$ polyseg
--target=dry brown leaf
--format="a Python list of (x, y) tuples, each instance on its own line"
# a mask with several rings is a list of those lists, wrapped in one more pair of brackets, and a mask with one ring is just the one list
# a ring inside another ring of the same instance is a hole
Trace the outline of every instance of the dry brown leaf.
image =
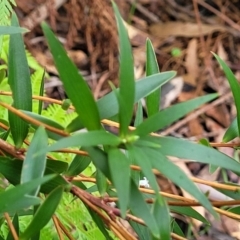
[(228, 55), (223, 46), (222, 41), (219, 41), (218, 44), (217, 49), (217, 53), (220, 58), (225, 61), (229, 60), (228, 59)]
[(240, 239), (240, 226), (238, 221), (234, 219), (232, 219), (223, 215), (221, 215), (221, 220), (225, 230), (226, 230), (229, 235), (238, 239)]
[(218, 25), (201, 24), (201, 32), (197, 23), (193, 23), (175, 22), (167, 22), (163, 23), (159, 23), (153, 24), (150, 27), (150, 33), (154, 36), (161, 38), (165, 38), (171, 36), (192, 37), (198, 37), (201, 35), (199, 34), (205, 35), (210, 34), (217, 31), (224, 32), (228, 31), (227, 30), (224, 26)]
[(204, 131), (203, 127), (202, 126), (199, 122), (199, 120), (200, 119), (196, 118), (190, 121), (189, 122), (188, 124), (190, 132), (189, 137), (192, 136), (194, 136), (203, 135)]
[(212, 108), (206, 111), (206, 115), (212, 117), (214, 119), (223, 126), (227, 128), (230, 124), (231, 123), (230, 118), (227, 107), (225, 107), (227, 106), (222, 104), (218, 106), (217, 106), (214, 108)]
[(171, 103), (178, 97), (182, 90), (183, 86), (183, 78), (181, 77), (176, 77), (162, 87), (162, 93), (161, 104), (161, 108), (165, 108), (169, 106), (170, 106)]
[(187, 78), (184, 78), (184, 81), (194, 86), (196, 86), (196, 82), (197, 78), (199, 75), (199, 70), (198, 57), (197, 53), (198, 43), (197, 39), (193, 38), (195, 39), (190, 40), (186, 51), (186, 57), (185, 64), (188, 74), (189, 74)]
[(215, 121), (210, 118), (207, 117), (205, 120), (206, 125), (207, 129), (211, 132), (219, 132), (219, 134), (224, 131), (223, 127), (222, 127)]

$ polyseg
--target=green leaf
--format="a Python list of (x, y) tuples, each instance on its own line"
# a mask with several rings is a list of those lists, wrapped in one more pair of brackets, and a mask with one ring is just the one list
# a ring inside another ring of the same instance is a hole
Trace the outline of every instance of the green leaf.
[[(26, 154), (25, 160), (23, 161), (23, 165), (21, 175), (21, 183), (29, 182), (30, 181), (34, 179), (42, 177), (44, 174), (45, 169), (46, 165), (46, 152), (42, 152), (42, 149), (46, 149), (48, 145), (48, 139), (45, 131), (43, 127), (39, 127), (37, 131), (35, 133), (30, 145)], [(39, 187), (33, 190), (30, 195), (35, 196), (37, 196), (38, 192), (39, 192), (40, 186)]]
[(240, 213), (240, 206), (236, 206), (238, 207), (233, 207), (229, 209), (228, 210), (228, 211), (239, 215)]
[(152, 167), (151, 162), (146, 155), (144, 149), (143, 149), (139, 147), (131, 146), (132, 145), (128, 146), (127, 147), (129, 154), (129, 156), (133, 158), (135, 163), (142, 168), (141, 169), (141, 170), (149, 182), (155, 192), (157, 196), (159, 191), (159, 186), (156, 180), (156, 178), (152, 171)]
[(51, 192), (47, 197), (44, 202), (40, 205), (35, 214), (31, 222), (28, 226), (27, 228), (20, 237), (21, 240), (27, 240), (32, 236), (33, 236), (45, 226), (49, 221), (56, 210), (57, 207), (62, 197), (63, 191), (63, 187), (60, 186)]
[(174, 105), (155, 114), (150, 117), (137, 127), (137, 129), (132, 133), (134, 134), (142, 136), (149, 134), (149, 133), (157, 131), (171, 124), (188, 113), (199, 107), (201, 105), (212, 100), (218, 96), (218, 94), (210, 94), (205, 96), (204, 96), (193, 99), (186, 102), (181, 103)]
[[(213, 209), (211, 204), (210, 203), (207, 198), (186, 175), (184, 172), (173, 163), (166, 158), (161, 152), (162, 148), (160, 150), (149, 148), (147, 148), (144, 150), (152, 164), (152, 167), (156, 169), (178, 186), (182, 188), (189, 193), (196, 199), (212, 214), (216, 217), (217, 215)], [(188, 147), (186, 150), (189, 151)]]
[(223, 137), (223, 142), (228, 142), (239, 136), (238, 121), (236, 117), (226, 131)]
[[(12, 223), (17, 234), (18, 236), (19, 234), (19, 219), (17, 214), (15, 214), (13, 218)], [(9, 232), (6, 240), (15, 240), (10, 230)]]
[(134, 127), (136, 127), (142, 123), (143, 121), (143, 109), (141, 101), (142, 100), (138, 101), (137, 105), (137, 109), (135, 118), (134, 123)]
[(4, 176), (11, 184), (16, 185), (20, 183), (20, 178), (23, 161), (21, 160), (17, 160), (15, 159), (13, 160), (9, 158), (0, 156), (0, 173), (4, 175)]
[(217, 60), (219, 64), (222, 68), (229, 83), (233, 96), (237, 112), (238, 137), (239, 135), (240, 137), (240, 93), (240, 85), (238, 81), (231, 70), (227, 65), (220, 57), (213, 53), (214, 56)]
[(100, 169), (97, 169), (96, 174), (97, 187), (99, 192), (101, 196), (104, 196), (106, 193), (108, 185), (107, 180), (107, 179), (103, 173), (102, 173)]
[[(212, 147), (211, 146), (208, 140), (204, 138), (199, 140), (199, 144), (201, 144), (208, 147)], [(218, 168), (218, 166), (210, 164), (209, 167), (209, 173), (211, 174), (215, 172)]]
[(63, 47), (59, 41), (54, 35), (46, 23), (42, 23), (42, 27), (44, 34), (46, 37), (52, 54), (62, 82), (63, 82), (64, 88), (68, 96), (72, 102), (78, 114), (81, 121), (88, 130), (96, 130), (101, 129), (100, 119), (99, 114), (96, 103), (94, 99), (90, 89), (86, 82), (80, 74), (77, 68), (70, 59), (67, 54)]
[[(168, 206), (165, 201), (159, 201), (159, 199), (158, 199), (154, 202), (153, 207), (153, 214), (155, 218), (157, 223), (159, 223), (159, 227), (160, 235), (161, 239), (168, 240), (172, 239), (171, 238), (170, 233), (170, 225), (171, 219), (169, 211)], [(164, 219), (164, 221), (161, 220)]]
[(82, 149), (85, 150), (86, 150), (90, 156), (94, 165), (95, 165), (97, 169), (100, 169), (103, 174), (109, 179), (111, 178), (110, 176), (110, 172), (108, 164), (108, 157), (106, 153), (101, 149), (97, 147), (86, 147)]
[(173, 156), (184, 159), (194, 160), (202, 163), (211, 164), (224, 168), (231, 170), (236, 173), (240, 175), (240, 165), (238, 162), (224, 154), (212, 148), (211, 148), (185, 140), (171, 137), (150, 137), (154, 142), (160, 144), (162, 149), (158, 150), (163, 154), (167, 156)]
[(67, 171), (66, 170), (66, 175), (69, 176), (75, 176), (79, 174), (86, 169), (89, 164), (90, 164), (91, 160), (92, 159), (88, 156), (76, 155), (70, 165)]
[(51, 159), (47, 159), (46, 165), (46, 169), (49, 169), (56, 173), (62, 174), (60, 173), (62, 173), (68, 169), (68, 163), (63, 161), (53, 160)]
[(136, 233), (139, 239), (143, 240), (147, 240), (151, 239), (151, 236), (149, 230), (146, 226), (139, 224), (134, 221), (132, 221), (130, 220), (129, 222), (132, 227)]
[[(13, 107), (29, 111), (32, 111), (32, 95), (30, 74), (26, 56), (24, 46), (23, 38), (21, 34), (11, 35), (9, 43), (9, 75), (8, 80), (12, 91), (13, 101)], [(21, 148), (22, 144), (28, 133), (28, 124), (20, 118), (14, 114), (9, 111), (9, 119), (10, 127), (12, 135), (16, 148)], [(19, 26), (16, 14), (12, 14), (12, 26)]]
[(0, 26), (0, 35), (8, 35), (19, 34), (23, 33), (28, 32), (28, 30), (24, 28), (22, 28), (18, 26)]
[(82, 146), (83, 147), (96, 146), (101, 144), (104, 145), (117, 146), (121, 142), (120, 138), (112, 134), (102, 130), (97, 130), (99, 131), (94, 131), (78, 133), (72, 136), (63, 138), (54, 144), (48, 147), (47, 151), (55, 151), (63, 148), (72, 147)]
[(134, 215), (144, 220), (144, 221), (146, 225), (149, 229), (154, 237), (159, 238), (159, 236), (160, 238), (158, 225), (154, 217), (151, 212), (151, 211), (149, 207), (145, 201), (142, 195), (139, 191), (137, 186), (135, 185), (134, 181), (131, 181), (130, 201), (129, 205), (130, 207), (130, 209)]
[(116, 187), (121, 214), (123, 218), (126, 216), (126, 212), (129, 201), (130, 183), (130, 162), (126, 155), (122, 153), (120, 149), (116, 148), (110, 148), (108, 151), (108, 161), (109, 167), (111, 174), (111, 178), (115, 187)]
[[(44, 69), (41, 81), (41, 83), (39, 91), (39, 96), (43, 96), (44, 94), (44, 87), (45, 73), (46, 73), (45, 69)], [(38, 109), (38, 114), (41, 115), (43, 107), (43, 101), (39, 100)]]
[(126, 135), (128, 131), (128, 127), (130, 124), (132, 117), (135, 91), (134, 74), (134, 65), (132, 53), (131, 46), (128, 36), (128, 34), (116, 4), (113, 1), (112, 3), (117, 23), (118, 32), (119, 36), (119, 49), (120, 55), (119, 78), (120, 84), (119, 98), (121, 99), (119, 102), (119, 110), (120, 128), (120, 132), (122, 135)]
[[(229, 197), (233, 199), (239, 200), (240, 198), (240, 190), (234, 191), (234, 192), (231, 190), (219, 189), (215, 187), (217, 190), (218, 191)], [(231, 186), (235, 186), (239, 187), (239, 185), (237, 184), (223, 183)]]
[[(156, 57), (153, 46), (150, 39), (147, 39), (146, 44), (146, 75), (149, 76), (154, 74), (159, 73), (159, 69)], [(160, 89), (157, 89), (157, 90), (153, 92), (149, 95), (146, 98), (146, 102), (148, 117), (151, 116), (159, 111), (160, 107), (160, 97), (161, 93)]]
[(105, 229), (105, 225), (103, 221), (100, 217), (99, 215), (86, 205), (85, 205), (89, 212), (92, 218), (102, 233), (105, 237), (106, 240), (112, 240), (111, 236), (110, 236), (108, 231)]
[(175, 220), (175, 218), (172, 223), (173, 232), (184, 238), (185, 238), (185, 236), (183, 232), (182, 231), (182, 230), (178, 224)]
[[(157, 74), (152, 75), (141, 79), (135, 82), (135, 90), (136, 88), (134, 104), (135, 103), (136, 103), (141, 99), (160, 87), (160, 86), (164, 84), (174, 77), (177, 74), (173, 71), (168, 71), (170, 72), (165, 72)], [(99, 110), (101, 120), (102, 119), (109, 118), (118, 114), (119, 110), (119, 108), (115, 92), (110, 92), (110, 93), (106, 95), (97, 101), (97, 105)], [(77, 117), (68, 125), (66, 129), (68, 132), (72, 132), (82, 128), (83, 127), (81, 123), (81, 121), (79, 117)], [(117, 92), (120, 89), (116, 89)]]
[[(64, 130), (64, 127), (62, 125), (57, 122), (52, 120), (47, 117), (37, 114), (36, 113), (27, 111), (21, 110), (23, 113), (30, 117), (34, 119), (50, 126), (56, 128), (60, 130)], [(49, 137), (50, 138), (57, 141), (58, 140), (62, 138), (62, 136), (61, 136), (56, 133), (52, 132), (48, 130), (46, 130), (47, 133)], [(30, 123), (33, 128), (36, 129), (40, 126), (35, 125), (31, 123)], [(26, 121), (25, 119), (24, 121)]]
[[(48, 194), (56, 188), (60, 186), (65, 186), (63, 187), (69, 188), (70, 186), (70, 185), (61, 175), (57, 175), (56, 177), (45, 184), (42, 185), (40, 189), (40, 192), (46, 194)], [(54, 173), (55, 175), (55, 172), (50, 170), (51, 169), (46, 169), (45, 175), (46, 174), (52, 174)]]
[[(1, 172), (11, 184), (16, 185), (20, 183), (22, 164), (23, 166), (23, 161), (21, 160), (16, 159), (12, 160), (8, 158), (4, 157), (0, 157), (0, 174)], [(44, 193), (48, 193), (57, 187), (57, 186), (61, 185), (63, 186), (69, 184), (63, 178), (62, 176), (58, 175), (53, 179), (47, 182), (47, 184), (43, 184), (41, 187), (40, 191)], [(47, 167), (45, 171), (44, 175), (51, 174), (59, 173), (61, 172), (63, 168), (63, 164), (61, 161), (53, 160), (48, 160), (47, 163)], [(66, 163), (64, 163), (64, 168), (66, 168)], [(50, 162), (54, 162), (54, 167), (53, 164), (53, 163)]]
[(36, 205), (40, 203), (40, 199), (35, 197), (27, 196), (26, 195), (42, 184), (54, 178), (57, 175), (50, 175), (35, 179), (30, 182), (29, 182), (19, 185), (4, 192), (0, 193), (0, 214), (4, 213), (5, 212), (12, 212), (17, 211), (23, 208), (26, 208), (32, 205)]
[(169, 206), (171, 212), (177, 213), (182, 215), (190, 217), (198, 220), (205, 224), (210, 225), (210, 223), (200, 214), (195, 210), (193, 208), (185, 206)]

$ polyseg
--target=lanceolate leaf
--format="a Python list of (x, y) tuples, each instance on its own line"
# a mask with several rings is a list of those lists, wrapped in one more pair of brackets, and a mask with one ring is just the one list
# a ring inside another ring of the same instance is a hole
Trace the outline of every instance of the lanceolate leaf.
[[(147, 76), (159, 73), (159, 69), (154, 49), (150, 40), (151, 39), (147, 39), (146, 44), (146, 74)], [(160, 108), (160, 104), (161, 94), (160, 95), (161, 90), (159, 89), (156, 90), (146, 97), (146, 101), (147, 111), (148, 117), (158, 112)]]
[(7, 35), (20, 34), (28, 31), (27, 29), (21, 28), (18, 26), (0, 26), (0, 35)]
[(239, 163), (226, 155), (212, 148), (207, 147), (200, 144), (196, 144), (186, 140), (174, 138), (172, 137), (150, 137), (153, 141), (161, 145), (161, 147), (159, 150), (161, 153), (167, 156), (174, 156), (179, 158), (193, 160), (198, 161), (203, 163), (216, 165), (223, 168), (228, 169), (235, 172), (235, 173), (240, 174), (240, 163)]
[(141, 101), (142, 100), (138, 101), (137, 105), (137, 109), (135, 118), (134, 123), (134, 127), (136, 127), (142, 123), (143, 121), (143, 107)]
[[(48, 145), (48, 139), (45, 131), (43, 127), (39, 127), (37, 131), (35, 133), (27, 152), (25, 160), (23, 161), (23, 165), (21, 175), (21, 183), (24, 183), (43, 176), (45, 170), (46, 164), (46, 152), (45, 152), (41, 150), (46, 150), (46, 149)], [(34, 189), (31, 193), (32, 197), (37, 195), (40, 188), (40, 185), (38, 188)]]
[(156, 178), (152, 171), (152, 164), (145, 153), (144, 149), (137, 147), (133, 146), (129, 146), (128, 148), (130, 156), (134, 157), (135, 162), (141, 167), (141, 170), (155, 192), (156, 196), (155, 202), (153, 206), (153, 211), (156, 221), (157, 222), (161, 222), (159, 218), (160, 218), (164, 219), (164, 223), (162, 223), (158, 225), (159, 229), (159, 232), (162, 239), (170, 239), (170, 217), (168, 207), (165, 200), (159, 193), (159, 186), (157, 183)]
[[(41, 115), (37, 114), (36, 113), (22, 110), (22, 112), (32, 118), (37, 120), (38, 121), (42, 122), (42, 123), (58, 129), (60, 130), (64, 130), (64, 127), (60, 124), (58, 122), (54, 121), (53, 120)], [(52, 139), (57, 141), (58, 140), (62, 138), (62, 136), (61, 136), (56, 133), (52, 132), (48, 130), (46, 130), (48, 137)], [(30, 123), (33, 128), (36, 129), (39, 127)], [(26, 121), (25, 119), (24, 121)]]
[(115, 187), (116, 187), (117, 193), (119, 200), (119, 204), (121, 212), (122, 217), (124, 218), (126, 214), (127, 207), (129, 202), (130, 184), (130, 162), (126, 155), (122, 153), (120, 149), (116, 148), (110, 148), (108, 151), (108, 161), (109, 167), (111, 174), (111, 178)]
[[(26, 56), (24, 46), (22, 35), (19, 33), (10, 36), (9, 49), (9, 75), (8, 80), (12, 91), (13, 97), (13, 105), (15, 108), (30, 111), (32, 111), (32, 95), (30, 74)], [(28, 124), (17, 116), (10, 112), (9, 113), (9, 119), (10, 127), (12, 135), (16, 148), (20, 148), (23, 142), (28, 133)], [(19, 26), (16, 14), (12, 14), (12, 26), (18, 27)]]
[[(136, 103), (141, 99), (145, 97), (152, 92), (157, 89), (164, 84), (174, 77), (177, 74), (173, 71), (168, 71), (170, 72), (165, 72), (157, 74), (152, 75), (141, 79), (135, 82), (135, 89), (136, 87), (135, 98), (134, 103)], [(114, 116), (119, 113), (119, 108), (116, 96), (114, 92), (111, 92), (97, 101), (97, 105), (99, 110), (100, 116), (101, 119), (108, 118)], [(83, 127), (82, 126), (81, 121), (79, 117), (76, 117), (68, 126), (66, 130), (69, 132), (73, 132)], [(116, 89), (117, 92), (120, 89)]]
[[(4, 175), (4, 176), (11, 184), (16, 185), (20, 183), (21, 177), (21, 171), (23, 163), (23, 161), (21, 160), (15, 159), (13, 160), (9, 158), (5, 157), (0, 157), (0, 173)], [(61, 173), (65, 170), (67, 169), (68, 164), (65, 162), (54, 160), (47, 160), (47, 163), (46, 170), (50, 170), (52, 174), (53, 173)], [(50, 182), (53, 181), (59, 177), (57, 177), (50, 181)], [(48, 184), (49, 185), (49, 181)]]
[(63, 187), (60, 186), (54, 190), (49, 194), (45, 200), (37, 210), (31, 222), (20, 238), (23, 240), (27, 240), (31, 237), (33, 236), (47, 224), (56, 210), (57, 207), (62, 197), (63, 191)]
[(132, 117), (135, 91), (134, 74), (134, 66), (132, 53), (131, 46), (128, 36), (128, 34), (116, 4), (112, 2), (115, 15), (117, 23), (119, 37), (120, 65), (119, 76), (120, 84), (119, 82), (120, 87), (119, 96), (120, 99), (119, 104), (119, 108), (120, 129), (120, 133), (124, 135), (127, 133), (130, 122)]
[(72, 161), (67, 171), (66, 170), (66, 175), (69, 176), (75, 176), (79, 174), (84, 170), (85, 170), (90, 163), (91, 162), (91, 158), (88, 156), (76, 155)]
[(53, 151), (58, 150), (63, 148), (80, 146), (84, 147), (95, 146), (102, 144), (103, 145), (117, 146), (121, 141), (121, 139), (114, 135), (105, 131), (101, 130), (97, 131), (94, 131), (79, 133), (69, 137), (63, 138), (54, 144), (49, 147), (48, 147), (47, 151)]
[(30, 182), (25, 183), (17, 186), (6, 191), (2, 193), (0, 193), (0, 214), (4, 213), (5, 212), (12, 212), (20, 210), (20, 209), (30, 207), (28, 206), (39, 204), (39, 199), (35, 197), (26, 196), (24, 196), (28, 194), (37, 187), (55, 177), (57, 175), (49, 175), (39, 178), (35, 179)]
[(128, 146), (129, 156), (130, 156), (135, 159), (134, 160), (134, 161), (137, 165), (141, 167), (141, 170), (149, 182), (151, 186), (151, 188), (155, 191), (156, 195), (158, 194), (159, 190), (159, 186), (156, 180), (156, 178), (152, 171), (152, 166), (151, 162), (146, 155), (144, 151), (142, 148), (133, 146), (129, 145), (131, 146)]
[[(159, 228), (161, 239), (171, 240), (170, 231), (170, 225), (171, 219), (167, 204), (165, 203), (167, 202), (163, 201), (156, 200), (153, 205), (153, 214), (155, 218)], [(163, 220), (164, 218), (164, 222)]]
[(192, 208), (191, 207), (181, 206), (169, 206), (169, 207), (171, 211), (172, 212), (173, 212), (184, 215), (185, 216), (187, 216), (198, 220), (205, 224), (210, 225), (210, 224), (202, 215)]
[(195, 198), (210, 212), (215, 216), (217, 216), (206, 196), (201, 192), (200, 191), (192, 181), (186, 176), (184, 172), (173, 163), (166, 158), (158, 149), (153, 149), (147, 148), (146, 147), (145, 152), (148, 156), (149, 160), (152, 162), (152, 167), (158, 170), (174, 183), (188, 192)]
[(136, 134), (142, 136), (149, 134), (149, 133), (157, 131), (171, 124), (188, 113), (199, 107), (201, 105), (212, 100), (218, 96), (217, 94), (210, 94), (205, 96), (196, 98), (185, 102), (174, 105), (157, 113), (153, 115), (147, 119), (141, 124), (140, 124), (134, 132), (134, 134)]
[(106, 193), (108, 185), (106, 176), (100, 171), (102, 170), (97, 169), (96, 174), (96, 178), (98, 191), (101, 196), (104, 196)]
[(130, 209), (134, 215), (138, 217), (143, 219), (146, 225), (147, 226), (154, 237), (158, 238), (160, 237), (158, 225), (152, 213), (150, 208), (146, 202), (145, 201), (141, 193), (138, 189), (133, 180), (131, 182), (130, 201)]
[(42, 26), (44, 33), (46, 37), (57, 68), (62, 82), (63, 82), (64, 88), (68, 96), (72, 102), (78, 114), (82, 124), (89, 130), (97, 130), (101, 128), (100, 119), (96, 103), (89, 87), (83, 78), (78, 72), (79, 72), (77, 68), (69, 58), (63, 47), (59, 41), (54, 35), (46, 23), (43, 23)]
[(238, 132), (238, 136), (240, 136), (240, 93), (240, 85), (238, 81), (231, 70), (227, 65), (220, 57), (213, 53), (213, 54), (222, 68), (229, 83), (234, 99), (235, 105), (237, 110), (237, 114)]
[(185, 238), (185, 235), (182, 231), (182, 230), (178, 224), (175, 220), (173, 220), (172, 225), (172, 231), (182, 237)]
[(236, 117), (226, 131), (223, 137), (223, 142), (227, 142), (232, 140), (238, 136), (239, 136), (238, 124), (237, 119)]
[(109, 179), (111, 178), (110, 173), (109, 167), (108, 164), (108, 157), (106, 153), (101, 149), (97, 147), (87, 147), (82, 149), (86, 150), (88, 152), (93, 162), (96, 167), (96, 168), (100, 169), (103, 174)]

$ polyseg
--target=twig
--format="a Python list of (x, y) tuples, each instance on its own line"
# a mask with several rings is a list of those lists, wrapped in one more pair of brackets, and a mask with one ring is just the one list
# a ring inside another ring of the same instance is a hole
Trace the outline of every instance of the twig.
[(204, 1), (200, 0), (196, 0), (198, 4), (202, 5), (204, 7), (216, 15), (227, 23), (232, 27), (238, 31), (239, 33), (240, 31), (240, 26), (225, 15), (210, 5)]
[[(47, 18), (49, 14), (48, 15), (48, 10), (46, 4), (48, 1), (44, 2), (46, 3), (40, 5), (35, 9), (21, 21), (21, 25), (31, 30)], [(65, 0), (54, 0), (55, 6), (53, 6), (57, 9), (67, 1)]]
[(59, 225), (58, 220), (57, 220), (55, 215), (53, 215), (52, 218), (56, 229), (60, 240), (64, 240), (64, 238), (62, 234), (61, 229)]
[(63, 131), (51, 126), (34, 119), (35, 118), (30, 117), (19, 110), (5, 103), (1, 102), (0, 101), (0, 105), (6, 108), (13, 113), (25, 120), (33, 124), (33, 125), (42, 126), (43, 126), (48, 130), (55, 133), (60, 135), (63, 136), (69, 136), (69, 134)]
[(55, 217), (60, 227), (65, 234), (70, 240), (74, 240), (74, 238), (65, 227), (61, 222), (55, 214)]
[(18, 159), (24, 160), (25, 156), (23, 155), (21, 151), (17, 151), (15, 147), (1, 139), (0, 140), (0, 149), (8, 153), (12, 156)]
[[(206, 43), (204, 39), (204, 37), (202, 33), (202, 25), (200, 16), (197, 3), (196, 0), (193, 0), (194, 14), (195, 12), (196, 21), (198, 25), (200, 36), (200, 42), (202, 51), (204, 54), (204, 63), (206, 67), (207, 71), (208, 69), (209, 74), (217, 87), (218, 90), (219, 88), (219, 83), (216, 78), (213, 70), (211, 66), (211, 59), (209, 56), (209, 52), (208, 52), (206, 47)], [(202, 79), (198, 85), (197, 84), (196, 94), (197, 96), (201, 92), (204, 81), (203, 83)]]
[(12, 222), (8, 213), (4, 213), (4, 216), (6, 220), (10, 230), (14, 239), (14, 240), (18, 240), (19, 238), (16, 231), (14, 226), (13, 226)]
[[(79, 198), (97, 213), (109, 227), (111, 224), (113, 227), (113, 229), (117, 229), (117, 230), (122, 236), (124, 240), (124, 238), (125, 237), (126, 240), (136, 240), (136, 238), (131, 235), (124, 229), (120, 227), (115, 223), (116, 219), (116, 216), (120, 216), (120, 212), (119, 209), (116, 209), (111, 207), (107, 205), (102, 203), (101, 200), (96, 198), (90, 194), (83, 190), (75, 186), (72, 186), (71, 191), (73, 194)], [(103, 210), (108, 214), (108, 217), (100, 211), (101, 210), (97, 208), (99, 207)]]
[(155, 23), (158, 23), (162, 21), (158, 18), (158, 17), (140, 4), (136, 3), (136, 1), (134, 0), (126, 0), (130, 3), (135, 5), (136, 9), (144, 15), (150, 20)]
[(162, 132), (161, 131), (161, 136), (165, 136), (171, 134), (169, 133), (173, 132), (181, 127), (190, 121), (194, 119), (200, 115), (205, 113), (208, 110), (224, 102), (232, 96), (232, 94), (233, 93), (229, 92), (220, 97), (216, 100), (209, 104), (204, 106), (200, 109), (192, 113), (183, 119), (179, 121), (175, 124), (170, 127), (166, 130)]

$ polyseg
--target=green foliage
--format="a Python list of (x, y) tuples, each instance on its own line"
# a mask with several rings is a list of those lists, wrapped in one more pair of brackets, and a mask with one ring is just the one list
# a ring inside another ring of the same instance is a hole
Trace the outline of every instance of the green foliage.
[[(150, 40), (148, 39), (147, 38), (146, 47), (146, 74), (147, 76), (159, 73), (159, 68), (157, 62), (155, 53), (152, 45)], [(147, 112), (148, 116), (149, 117), (154, 114), (158, 112), (160, 108), (161, 91), (162, 90), (158, 89), (157, 90), (147, 96), (146, 99)]]
[[(217, 94), (204, 96), (175, 105), (163, 110), (159, 109), (160, 87), (176, 75), (174, 71), (159, 73), (158, 66), (151, 42), (147, 40), (147, 76), (135, 83), (134, 79), (133, 62), (130, 44), (126, 30), (116, 5), (113, 3), (119, 34), (119, 53), (120, 57), (119, 88), (110, 93), (96, 102), (86, 82), (78, 72), (77, 68), (69, 58), (61, 44), (45, 22), (42, 27), (69, 100), (65, 101), (62, 105), (50, 104), (44, 111), (39, 100), (33, 100), (33, 109), (31, 105), (33, 95), (44, 95), (43, 87), (44, 71), (24, 48), (21, 32), (2, 39), (1, 58), (4, 62), (0, 67), (0, 90), (12, 91), (13, 97), (2, 96), (0, 101), (11, 104), (27, 117), (27, 121), (21, 119), (19, 113), (8, 115), (6, 109), (0, 108), (0, 118), (7, 123), (9, 115), (11, 135), (3, 131), (5, 144), (14, 143), (14, 147), (19, 148), (25, 139), (30, 140), (30, 146), (23, 145), (26, 150), (25, 154), (8, 151), (6, 156), (0, 157), (0, 180), (6, 178), (9, 183), (0, 187), (0, 236), (5, 239), (12, 238), (3, 215), (6, 211), (12, 219), (15, 228), (19, 230), (20, 239), (53, 239), (58, 237), (52, 218), (54, 214), (66, 230), (75, 239), (114, 239), (113, 233), (121, 233), (123, 238), (127, 238), (123, 231), (117, 231), (118, 225), (113, 225), (112, 219), (125, 216), (130, 213), (144, 221), (145, 226), (136, 222), (129, 222), (141, 239), (171, 239), (171, 231), (183, 236), (183, 232), (170, 214), (172, 212), (191, 217), (208, 224), (205, 218), (189, 207), (167, 206), (168, 199), (159, 193), (159, 187), (152, 169), (157, 170), (178, 186), (188, 192), (213, 215), (217, 215), (205, 194), (200, 191), (182, 170), (169, 160), (168, 155), (209, 164), (230, 170), (240, 175), (240, 163), (210, 147), (171, 137), (158, 137), (150, 136), (151, 132), (159, 131), (200, 106), (216, 98)], [(100, 120), (116, 116), (120, 124), (120, 130), (117, 136), (102, 127)], [(224, 62), (217, 57), (229, 79), (238, 111), (239, 109), (238, 85)], [(149, 196), (138, 189), (140, 176), (146, 177), (155, 193), (150, 196), (152, 204), (148, 204)], [(117, 208), (113, 208), (105, 203), (101, 197), (109, 196), (117, 198)], [(136, 130), (130, 131), (128, 127), (131, 124), (135, 102), (138, 106), (135, 121)], [(147, 99), (147, 119), (143, 119), (143, 114), (141, 102), (143, 98)], [(236, 124), (226, 133), (225, 140), (236, 136)], [(79, 149), (86, 152), (79, 155), (59, 152), (64, 148), (71, 151)], [(239, 193), (224, 192), (234, 198), (239, 198)], [(75, 106), (76, 112), (69, 111), (70, 101)], [(138, 165), (141, 171), (131, 170), (132, 164)], [(38, 126), (34, 120), (47, 127)], [(13, 25), (18, 25), (14, 16)], [(86, 177), (91, 183), (83, 182)], [(239, 122), (239, 110), (236, 122)], [(84, 131), (73, 132), (80, 129)], [(4, 74), (8, 70), (9, 75)]]
[(0, 3), (0, 26), (3, 25), (8, 25), (10, 21), (9, 20), (11, 13), (13, 12), (12, 5), (16, 6), (15, 0), (1, 0)]

